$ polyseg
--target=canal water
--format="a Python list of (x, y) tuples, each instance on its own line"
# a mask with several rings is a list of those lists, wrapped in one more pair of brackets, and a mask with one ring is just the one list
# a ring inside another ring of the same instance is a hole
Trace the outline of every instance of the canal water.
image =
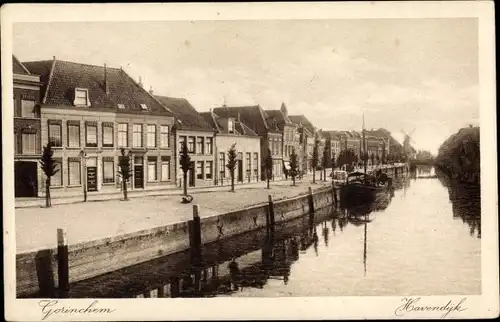
[(192, 260), (188, 251), (171, 255), (71, 285), (71, 297), (135, 298), (140, 297), (204, 297), (225, 296), (254, 297), (298, 296), (413, 295), (481, 294), (480, 242), (481, 231), (479, 187), (458, 184), (435, 172), (433, 168), (419, 167), (415, 175), (396, 178), (394, 182), (395, 189), (373, 204), (346, 208), (332, 207), (280, 225), (272, 236), (263, 229), (205, 245), (201, 259)]

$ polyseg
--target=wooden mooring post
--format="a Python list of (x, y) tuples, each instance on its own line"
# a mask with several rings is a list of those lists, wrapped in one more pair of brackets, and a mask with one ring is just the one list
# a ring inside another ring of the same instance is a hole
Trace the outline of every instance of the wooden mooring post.
[(274, 233), (275, 223), (274, 204), (272, 197), (273, 196), (269, 194), (268, 197), (268, 213), (266, 217), (266, 221), (267, 227), (268, 232)]
[(189, 241), (191, 257), (194, 264), (198, 263), (201, 259), (201, 221), (199, 215), (199, 207), (197, 204), (193, 206), (193, 219), (188, 221), (189, 237)]
[(38, 251), (35, 258), (39, 289), (39, 296), (48, 298), (55, 297), (55, 284), (53, 271), (52, 260), (53, 255), (51, 250), (48, 249), (44, 250)]
[(57, 230), (58, 252), (57, 250), (58, 273), (58, 284), (59, 296), (64, 298), (69, 296), (69, 268), (68, 245), (66, 236), (66, 232), (62, 229), (58, 228)]

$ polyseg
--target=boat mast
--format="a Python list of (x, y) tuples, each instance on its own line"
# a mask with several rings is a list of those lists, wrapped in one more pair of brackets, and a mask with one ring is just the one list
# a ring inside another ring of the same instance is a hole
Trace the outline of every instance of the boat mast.
[(366, 162), (367, 162), (366, 158), (367, 154), (366, 149), (365, 130), (365, 125), (364, 112), (363, 115), (363, 121), (362, 132), (362, 136), (363, 154), (362, 155), (364, 166), (365, 182), (366, 180), (366, 170), (367, 166)]
[(364, 232), (364, 251), (363, 255), (364, 273), (365, 278), (366, 276), (366, 272), (367, 254), (367, 217), (365, 214)]

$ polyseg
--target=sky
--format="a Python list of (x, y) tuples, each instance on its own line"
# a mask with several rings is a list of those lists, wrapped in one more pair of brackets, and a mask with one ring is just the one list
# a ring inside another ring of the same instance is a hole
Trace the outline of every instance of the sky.
[(265, 109), (278, 109), (283, 101), (291, 114), (303, 114), (318, 128), (326, 130), (361, 130), (363, 113), (367, 129), (386, 128), (401, 142), (403, 136), (402, 131), (412, 132), (413, 146), (436, 154), (441, 143), (461, 127), (479, 123), (478, 29), (477, 20), (472, 18), (436, 19), (406, 19), (284, 20), (128, 22), (91, 22), (15, 23), (13, 31), (13, 52), (22, 61), (57, 59), (122, 68), (137, 81), (141, 77), (146, 89), (153, 88), (155, 94), (187, 98), (199, 112), (224, 104), (236, 106), (259, 104)]

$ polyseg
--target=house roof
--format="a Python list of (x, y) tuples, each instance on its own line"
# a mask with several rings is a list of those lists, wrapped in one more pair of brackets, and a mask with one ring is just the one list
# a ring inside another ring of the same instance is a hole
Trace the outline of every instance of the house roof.
[(279, 129), (282, 130), (284, 127), (284, 125), (293, 125), (294, 123), (280, 110), (265, 110), (265, 111), (267, 115), (266, 121), (269, 127), (273, 127), (273, 119), (276, 120)]
[(12, 55), (13, 69), (13, 73), (16, 74), (20, 74), (29, 75), (31, 74), (27, 68), (18, 60), (16, 56)]
[[(41, 75), (41, 80), (44, 85), (42, 89), (44, 97), (42, 103), (52, 105), (56, 108), (66, 108), (74, 106), (73, 102), (76, 88), (88, 89), (88, 95), (91, 105), (89, 109), (118, 112), (118, 113), (151, 114), (173, 116), (171, 112), (160, 103), (153, 96), (121, 69), (64, 61), (55, 59), (52, 60), (27, 62), (23, 63), (30, 72)], [(105, 73), (108, 85), (108, 93), (106, 93), (105, 80)], [(148, 109), (142, 109), (141, 104), (145, 104)], [(118, 104), (123, 104), (125, 108), (118, 108)]]
[[(228, 134), (229, 130), (222, 120), (223, 119), (212, 111), (204, 112), (200, 113), (207, 123), (217, 130), (221, 134)], [(252, 129), (247, 126), (242, 122), (238, 121), (235, 118), (234, 127), (235, 133), (240, 135), (258, 137), (258, 135)], [(228, 116), (231, 117), (233, 116)]]
[(303, 115), (289, 115), (288, 117), (292, 123), (298, 125), (302, 124), (303, 127), (308, 130), (311, 134), (315, 132), (315, 128), (311, 122)]
[(268, 132), (275, 132), (279, 131), (274, 129), (268, 125), (266, 120), (268, 117), (267, 113), (258, 105), (253, 106), (246, 106), (228, 107), (226, 106), (214, 108), (213, 111), (217, 116), (224, 118), (228, 117), (232, 117), (238, 119), (257, 134), (262, 135)]
[(176, 118), (176, 127), (180, 129), (189, 130), (196, 130), (213, 131), (215, 128), (209, 123), (205, 119), (189, 102), (187, 99), (181, 98), (177, 98), (155, 95), (155, 98), (172, 112)]

